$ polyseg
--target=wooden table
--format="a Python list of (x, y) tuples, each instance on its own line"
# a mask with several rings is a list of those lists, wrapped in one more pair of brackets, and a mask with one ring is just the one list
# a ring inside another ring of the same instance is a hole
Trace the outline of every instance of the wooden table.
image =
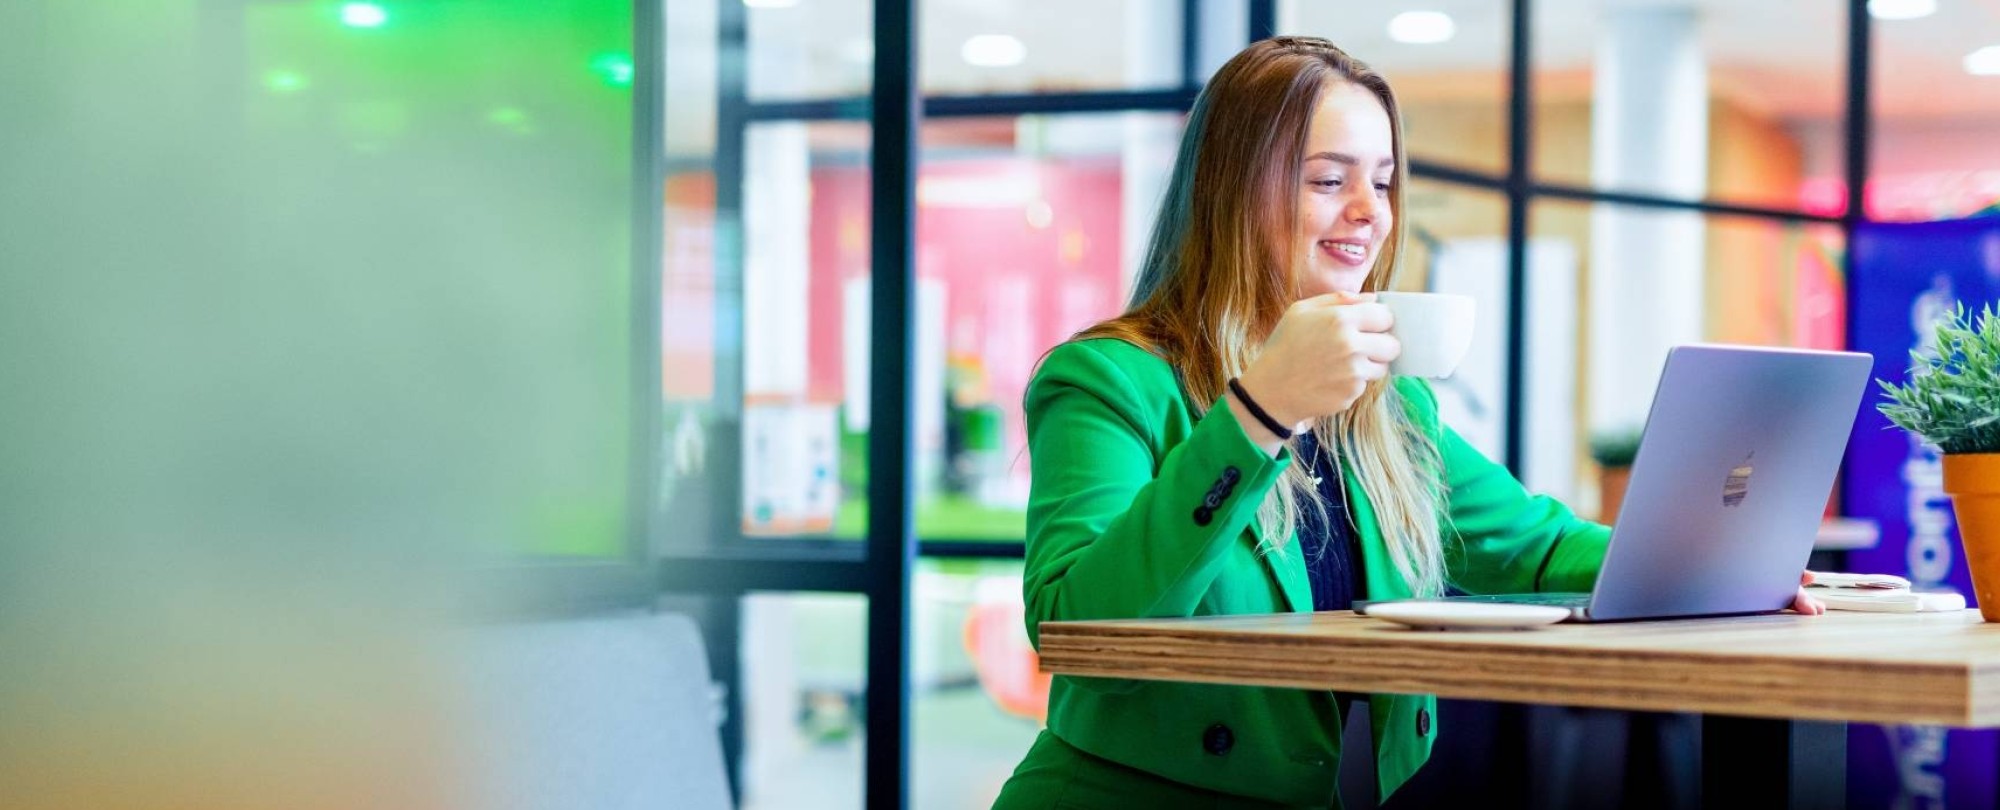
[(1740, 806), (1828, 805), (1844, 798), (1846, 722), (1983, 728), (2000, 726), (2000, 624), (1984, 624), (1976, 610), (1946, 614), (1895, 614), (1835, 611), (1819, 617), (1784, 614), (1645, 622), (1557, 625), (1525, 631), (1419, 631), (1349, 612), (1042, 623), (1040, 630), (1040, 666), (1056, 674), (1392, 693), (1434, 694), (1440, 697), (1635, 710), (1702, 713), (1703, 794), (1730, 796)]

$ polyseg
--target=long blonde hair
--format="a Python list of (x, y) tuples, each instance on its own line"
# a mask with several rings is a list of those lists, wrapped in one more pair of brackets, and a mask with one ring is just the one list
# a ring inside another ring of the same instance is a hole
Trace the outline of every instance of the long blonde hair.
[[(1303, 260), (1293, 248), (1307, 134), (1314, 111), (1333, 81), (1347, 81), (1373, 93), (1386, 108), (1392, 129), (1396, 174), (1389, 191), (1394, 223), (1363, 290), (1387, 290), (1397, 271), (1405, 237), (1402, 184), (1407, 172), (1401, 118), (1393, 92), (1380, 74), (1322, 38), (1280, 37), (1255, 43), (1225, 63), (1201, 92), (1189, 117), (1170, 183), (1128, 309), (1121, 316), (1086, 329), (1077, 338), (1112, 337), (1145, 347), (1167, 360), (1180, 376), (1182, 391), (1198, 414), (1221, 397), (1228, 381), (1248, 366), (1289, 305), (1302, 296)], [(1444, 582), (1441, 518), (1445, 493), (1437, 445), (1409, 420), (1394, 386), (1387, 379), (1373, 382), (1349, 409), (1313, 423), (1319, 447), (1343, 456), (1375, 513), (1397, 571), (1414, 594), (1441, 594)], [(1312, 459), (1298, 459), (1259, 510), (1260, 552), (1283, 554), (1305, 508), (1326, 516), (1327, 505), (1310, 477)]]

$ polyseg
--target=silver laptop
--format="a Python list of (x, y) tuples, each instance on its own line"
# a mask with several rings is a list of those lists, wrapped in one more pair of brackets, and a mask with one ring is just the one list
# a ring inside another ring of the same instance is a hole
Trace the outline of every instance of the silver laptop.
[(1873, 357), (1857, 353), (1689, 344), (1670, 350), (1651, 408), (1601, 573), (1592, 592), (1454, 596), (1450, 600), (1561, 605), (1572, 610), (1571, 621), (1605, 621), (1775, 612), (1790, 607), (1808, 559), (1871, 371)]

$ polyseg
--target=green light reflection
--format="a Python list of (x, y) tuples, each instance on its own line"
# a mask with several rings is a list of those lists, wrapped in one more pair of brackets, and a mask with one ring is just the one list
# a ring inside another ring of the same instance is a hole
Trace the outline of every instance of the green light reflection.
[(597, 55), (591, 62), (591, 69), (601, 75), (607, 84), (615, 86), (626, 87), (632, 84), (634, 73), (634, 64), (630, 54), (614, 52)]
[(276, 94), (290, 94), (298, 92), (304, 89), (309, 85), (305, 77), (296, 72), (288, 70), (273, 70), (266, 73), (264, 77), (264, 83), (267, 89)]

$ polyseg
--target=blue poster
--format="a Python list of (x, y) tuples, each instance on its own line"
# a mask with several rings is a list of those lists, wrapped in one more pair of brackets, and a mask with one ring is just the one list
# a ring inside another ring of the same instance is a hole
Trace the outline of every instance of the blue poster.
[[(1898, 384), (1907, 378), (1911, 350), (1930, 345), (1936, 319), (1958, 302), (1972, 309), (2000, 298), (2000, 218), (1914, 224), (1871, 224), (1858, 227), (1853, 240), (1851, 348), (1875, 356), (1875, 377)], [(1942, 492), (1942, 469), (1938, 454), (1892, 424), (1876, 410), (1883, 396), (1871, 386), (1851, 441), (1842, 492), (1846, 514), (1878, 522), (1881, 540), (1875, 548), (1850, 552), (1849, 571), (1903, 574), (1919, 586), (1951, 586), (1973, 599), (1969, 576), (1961, 557), (1950, 499)], [(1849, 807), (1991, 808), (1996, 806), (1996, 762), (2000, 762), (2000, 732), (1854, 724), (1849, 733)]]

